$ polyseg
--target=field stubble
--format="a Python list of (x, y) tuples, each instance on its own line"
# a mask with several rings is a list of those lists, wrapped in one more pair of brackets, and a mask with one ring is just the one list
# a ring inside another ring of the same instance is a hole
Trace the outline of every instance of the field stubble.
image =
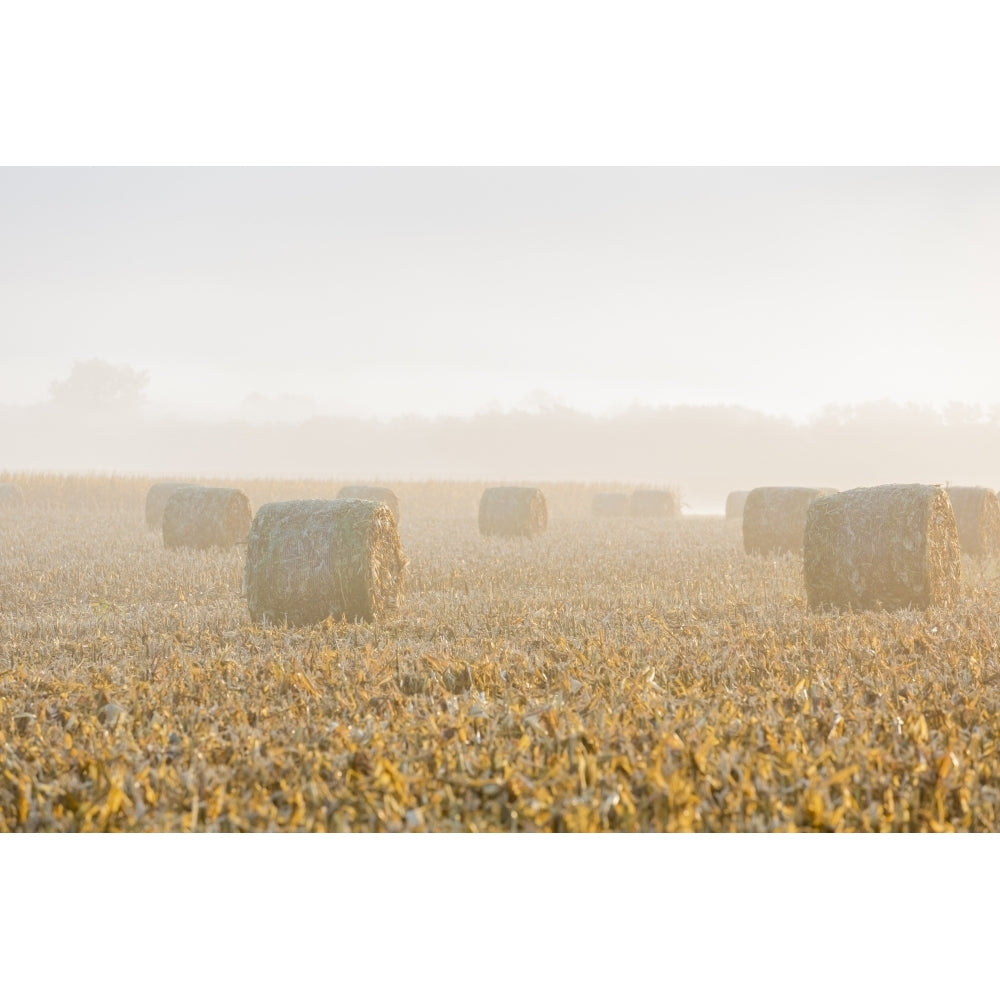
[[(965, 559), (962, 598), (952, 610), (809, 614), (800, 558), (745, 556), (738, 525), (720, 518), (603, 519), (590, 516), (590, 493), (608, 486), (548, 486), (550, 528), (536, 539), (483, 538), (477, 528), (477, 484), (392, 484), (404, 509), (399, 532), (409, 565), (402, 611), (372, 625), (329, 621), (308, 629), (252, 626), (242, 591), (245, 550), (169, 551), (144, 524), (145, 480), (21, 476), (25, 507), (0, 524), (0, 830), (599, 831), (1000, 830), (999, 565)], [(334, 495), (339, 484), (240, 483), (256, 508), (266, 500)]]

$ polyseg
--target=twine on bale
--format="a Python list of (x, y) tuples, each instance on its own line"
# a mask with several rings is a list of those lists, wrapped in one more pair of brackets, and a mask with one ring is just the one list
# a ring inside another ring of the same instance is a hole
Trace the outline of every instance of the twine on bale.
[(397, 607), (401, 599), (405, 565), (395, 521), (387, 505), (375, 501), (340, 499), (284, 501), (265, 504), (257, 512), (249, 534), (244, 586), (252, 621), (296, 626), (316, 624), (327, 618), (370, 621)]
[(815, 499), (837, 493), (832, 489), (796, 487), (758, 487), (748, 492), (743, 511), (743, 540), (746, 553), (764, 555), (789, 553), (801, 553), (803, 549), (803, 538), (807, 509)]
[(385, 487), (362, 485), (349, 485), (341, 488), (338, 492), (338, 499), (356, 499), (367, 500), (385, 503), (390, 509), (397, 524), (399, 523), (400, 510), (398, 497), (393, 490)]
[(676, 497), (673, 492), (665, 490), (635, 490), (632, 494), (629, 501), (629, 515), (634, 516), (648, 516), (673, 517), (679, 515), (679, 505)]
[(594, 495), (592, 501), (592, 511), (594, 515), (604, 517), (622, 517), (627, 515), (629, 507), (629, 495), (625, 493), (603, 492)]
[(163, 541), (166, 548), (192, 548), (203, 549), (213, 547), (229, 548), (247, 541), (252, 519), (250, 502), (246, 495), (238, 489), (194, 486), (183, 486), (172, 492), (165, 506), (162, 519)]
[(542, 491), (533, 487), (500, 486), (487, 488), (481, 496), (479, 508), (478, 521), (481, 534), (511, 537), (516, 536), (532, 537), (544, 531), (547, 526), (547, 505)]
[(947, 486), (946, 490), (954, 513), (962, 553), (975, 557), (992, 557), (1000, 555), (1000, 500), (992, 490), (982, 487)]
[(916, 608), (952, 604), (958, 597), (961, 581), (961, 553), (956, 523), (946, 490), (939, 486), (916, 484), (893, 484), (851, 490), (815, 500), (809, 507), (804, 535), (804, 574), (809, 609), (835, 608), (852, 610)]
[(167, 502), (176, 490), (193, 484), (182, 482), (173, 482), (165, 481), (152, 484), (147, 493), (145, 503), (145, 516), (147, 529), (158, 531), (162, 528), (163, 514)]

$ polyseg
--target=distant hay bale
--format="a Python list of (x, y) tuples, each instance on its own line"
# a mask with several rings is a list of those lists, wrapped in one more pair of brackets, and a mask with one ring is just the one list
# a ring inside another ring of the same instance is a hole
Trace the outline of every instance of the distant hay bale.
[(961, 579), (961, 552), (956, 522), (947, 492), (941, 486), (892, 484), (851, 490), (817, 499), (809, 506), (804, 535), (804, 574), (809, 608), (816, 609), (828, 607), (854, 610), (914, 608), (952, 604), (959, 594)]
[(390, 488), (364, 485), (349, 485), (341, 488), (338, 492), (338, 499), (354, 499), (369, 500), (384, 503), (389, 506), (398, 526), (400, 513), (398, 497)]
[(0, 483), (0, 509), (7, 509), (11, 510), (22, 506), (24, 501), (22, 492), (20, 488), (16, 483)]
[(633, 491), (629, 501), (629, 515), (634, 516), (644, 516), (673, 517), (678, 515), (680, 511), (677, 499), (673, 492), (666, 490), (642, 490)]
[(236, 489), (193, 486), (184, 486), (175, 490), (166, 502), (162, 518), (163, 540), (166, 548), (207, 548), (215, 546), (227, 548), (246, 542), (252, 521), (251, 506), (246, 494)]
[(992, 490), (982, 487), (947, 486), (946, 490), (953, 509), (962, 552), (973, 557), (991, 557), (1000, 555), (1000, 500)]
[(742, 518), (746, 500), (750, 491), (733, 491), (727, 495), (725, 507), (725, 518), (732, 519)]
[(147, 529), (159, 531), (162, 527), (163, 512), (167, 502), (172, 494), (178, 489), (193, 484), (182, 482), (169, 482), (165, 481), (152, 484), (147, 493), (145, 504), (145, 514)]
[(484, 535), (517, 536), (535, 536), (547, 528), (547, 507), (544, 495), (538, 488), (502, 486), (487, 488), (483, 493), (480, 500), (478, 520), (480, 532)]
[(594, 515), (606, 517), (621, 517), (627, 515), (629, 507), (629, 495), (625, 493), (602, 492), (594, 495), (592, 502), (592, 511)]
[(351, 499), (282, 501), (265, 504), (258, 510), (250, 530), (245, 573), (245, 588), (251, 620), (260, 623), (286, 623), (294, 626), (315, 624), (328, 618), (370, 621), (399, 605), (406, 562), (401, 551), (396, 524), (388, 505), (375, 501)]
[(796, 487), (759, 487), (749, 491), (744, 504), (743, 517), (743, 540), (746, 553), (763, 555), (802, 552), (807, 509), (813, 500), (838, 492), (832, 489)]

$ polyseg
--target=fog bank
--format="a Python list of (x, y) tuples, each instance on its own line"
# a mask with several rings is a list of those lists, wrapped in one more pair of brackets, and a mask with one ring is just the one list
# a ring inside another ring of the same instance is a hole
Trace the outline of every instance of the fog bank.
[(886, 482), (935, 482), (998, 487), (994, 456), (1000, 453), (1000, 414), (956, 405), (947, 410), (882, 402), (829, 410), (804, 425), (742, 408), (724, 406), (637, 408), (613, 417), (600, 418), (556, 406), (534, 412), (493, 412), (469, 418), (398, 418), (393, 420), (316, 418), (294, 423), (190, 420), (146, 416), (134, 400), (121, 399), (100, 407), (76, 406), (57, 401), (31, 406), (0, 406), (0, 469), (7, 471), (102, 472), (156, 476), (241, 478), (626, 482), (677, 487), (690, 512), (721, 513), (727, 492), (762, 485), (818, 485), (843, 489)]

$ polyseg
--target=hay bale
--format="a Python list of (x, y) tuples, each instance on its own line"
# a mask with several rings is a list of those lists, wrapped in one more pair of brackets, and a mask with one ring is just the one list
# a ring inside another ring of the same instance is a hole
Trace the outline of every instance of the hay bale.
[(592, 511), (594, 515), (605, 517), (621, 517), (627, 515), (629, 508), (629, 495), (624, 493), (602, 492), (594, 495), (592, 502)]
[(809, 506), (804, 534), (804, 574), (809, 608), (829, 607), (860, 610), (869, 609), (925, 608), (931, 605), (950, 605), (958, 597), (961, 580), (961, 552), (956, 522), (947, 492), (941, 486), (892, 484), (852, 490), (816, 499)]
[(245, 575), (245, 587), (251, 620), (261, 623), (314, 624), (328, 618), (369, 621), (398, 606), (401, 595), (405, 564), (394, 518), (388, 505), (379, 502), (352, 499), (283, 501), (265, 504), (258, 510), (250, 530)]
[(732, 491), (727, 496), (725, 506), (725, 517), (728, 519), (735, 519), (742, 518), (746, 500), (750, 491)]
[(836, 493), (834, 489), (794, 487), (759, 487), (749, 491), (744, 504), (743, 519), (743, 537), (745, 551), (749, 554), (778, 554), (787, 552), (801, 553), (803, 549), (803, 539), (807, 510), (811, 502), (820, 497)]
[(7, 509), (11, 510), (22, 506), (24, 501), (22, 490), (16, 483), (0, 483), (0, 509)]
[(194, 486), (184, 486), (175, 490), (166, 502), (162, 518), (163, 540), (166, 548), (207, 548), (215, 546), (226, 548), (246, 542), (252, 521), (251, 506), (246, 494), (236, 489)]
[(165, 482), (153, 483), (147, 492), (145, 504), (145, 516), (147, 529), (159, 531), (162, 527), (163, 513), (168, 500), (176, 490), (193, 484), (182, 482)]
[(678, 501), (673, 492), (665, 490), (650, 490), (642, 489), (633, 491), (629, 501), (629, 516), (646, 516), (669, 517), (679, 516), (680, 511)]
[(949, 486), (946, 490), (954, 513), (962, 553), (975, 557), (991, 557), (1000, 555), (1000, 498), (989, 488)]
[(356, 499), (367, 500), (384, 503), (389, 507), (397, 524), (399, 523), (399, 501), (397, 495), (390, 488), (364, 485), (349, 485), (341, 488), (338, 492), (338, 499)]
[(531, 487), (502, 486), (487, 488), (483, 493), (480, 500), (478, 519), (480, 532), (484, 535), (515, 536), (535, 536), (547, 528), (547, 507), (544, 495), (539, 489)]

